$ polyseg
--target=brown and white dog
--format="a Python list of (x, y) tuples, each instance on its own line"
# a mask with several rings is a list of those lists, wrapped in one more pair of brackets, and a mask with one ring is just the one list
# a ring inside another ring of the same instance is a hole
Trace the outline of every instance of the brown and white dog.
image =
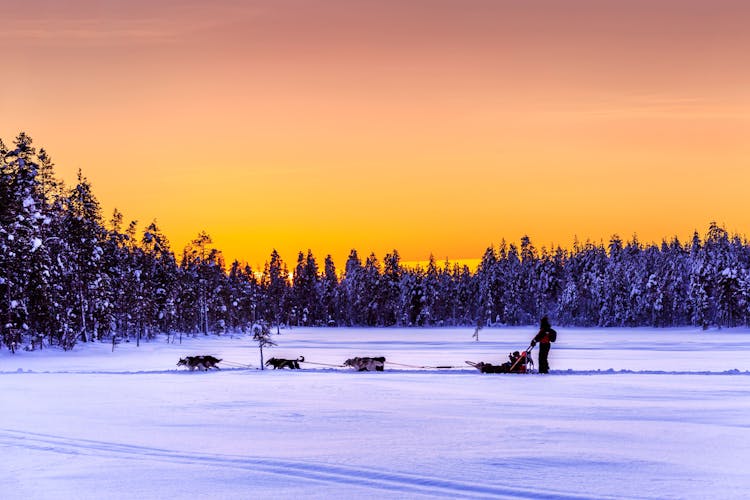
[(286, 359), (282, 358), (271, 358), (265, 362), (265, 366), (273, 366), (274, 369), (281, 369), (285, 368), (294, 369), (300, 369), (299, 362), (304, 362), (304, 356), (301, 356), (295, 360)]
[(385, 357), (357, 357), (349, 359), (344, 362), (344, 366), (349, 366), (354, 368), (358, 371), (383, 371), (384, 369)]
[(222, 360), (210, 355), (202, 355), (198, 356), (187, 356), (178, 360), (177, 366), (186, 366), (192, 371), (196, 369), (201, 369), (207, 372), (209, 368), (215, 368), (219, 371), (218, 363), (222, 361)]

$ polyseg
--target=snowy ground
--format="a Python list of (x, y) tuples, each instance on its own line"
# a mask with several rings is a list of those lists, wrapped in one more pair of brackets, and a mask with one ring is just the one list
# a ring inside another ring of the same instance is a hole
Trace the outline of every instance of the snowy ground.
[[(120, 344), (113, 353), (109, 344), (82, 345), (67, 354), (54, 349), (0, 355), (0, 495), (3, 499), (322, 498), (747, 498), (750, 475), (750, 331), (644, 330), (578, 330), (561, 328), (551, 354), (551, 375), (483, 375), (463, 363), (467, 360), (501, 363), (509, 351), (526, 348), (534, 329), (484, 329), (475, 343), (472, 329), (302, 329), (284, 330), (266, 356), (294, 358), (303, 354), (308, 361), (300, 371), (260, 371), (257, 347), (248, 336), (184, 338), (182, 344), (159, 341), (140, 345)], [(234, 364), (253, 364), (251, 369), (230, 368), (208, 373), (177, 370), (175, 362), (187, 354), (213, 354)], [(356, 355), (384, 355), (389, 360), (383, 373), (361, 373), (330, 367)], [(415, 368), (441, 365), (456, 366), (452, 369)]]

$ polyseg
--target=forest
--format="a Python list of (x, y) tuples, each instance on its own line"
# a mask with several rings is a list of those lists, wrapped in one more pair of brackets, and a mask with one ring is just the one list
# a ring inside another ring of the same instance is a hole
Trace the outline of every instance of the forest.
[(574, 242), (571, 248), (537, 249), (526, 236), (517, 244), (504, 242), (486, 249), (477, 270), (446, 261), (439, 264), (432, 255), (425, 266), (406, 267), (395, 249), (380, 259), (372, 252), (363, 259), (354, 248), (340, 271), (329, 254), (320, 264), (311, 251), (300, 251), (295, 262), (286, 263), (274, 249), (261, 272), (235, 260), (229, 266), (204, 230), (177, 255), (155, 221), (139, 231), (137, 221), (126, 223), (118, 209), (106, 221), (91, 185), (80, 170), (74, 187), (67, 186), (55, 176), (53, 160), (43, 148), (37, 151), (28, 135), (20, 132), (11, 145), (0, 142), (0, 344), (11, 351), (56, 346), (69, 350), (79, 342), (152, 339), (160, 333), (221, 334), (248, 331), (257, 321), (277, 326), (490, 326), (535, 324), (543, 314), (559, 325), (611, 327), (659, 326), (733, 327), (750, 324), (750, 246), (745, 237), (730, 234), (713, 221), (702, 238), (696, 231), (690, 241), (668, 240), (643, 245), (634, 235), (628, 242), (613, 234), (608, 243)]

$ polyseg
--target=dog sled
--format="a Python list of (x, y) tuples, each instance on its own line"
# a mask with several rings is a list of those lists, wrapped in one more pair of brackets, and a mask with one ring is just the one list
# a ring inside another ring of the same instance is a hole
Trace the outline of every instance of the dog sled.
[(509, 354), (509, 360), (499, 365), (483, 362), (479, 362), (465, 361), (465, 363), (477, 369), (482, 373), (530, 373), (534, 371), (534, 364), (530, 353), (534, 346), (531, 346), (522, 352), (516, 351)]

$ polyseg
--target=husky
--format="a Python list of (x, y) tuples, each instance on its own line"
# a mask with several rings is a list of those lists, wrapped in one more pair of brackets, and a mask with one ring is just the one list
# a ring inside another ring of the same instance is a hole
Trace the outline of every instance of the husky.
[(305, 358), (302, 356), (296, 359), (292, 359), (276, 358), (275, 357), (271, 358), (265, 362), (265, 366), (273, 366), (273, 369), (281, 369), (285, 368), (294, 369), (300, 369), (299, 362), (304, 362)]
[(210, 355), (202, 355), (198, 356), (187, 356), (178, 360), (177, 366), (187, 366), (192, 371), (196, 369), (200, 369), (207, 371), (211, 368), (220, 369), (217, 365), (222, 360)]
[(344, 366), (349, 366), (354, 368), (358, 371), (384, 371), (385, 357), (356, 357), (354, 358), (348, 359), (344, 362)]

